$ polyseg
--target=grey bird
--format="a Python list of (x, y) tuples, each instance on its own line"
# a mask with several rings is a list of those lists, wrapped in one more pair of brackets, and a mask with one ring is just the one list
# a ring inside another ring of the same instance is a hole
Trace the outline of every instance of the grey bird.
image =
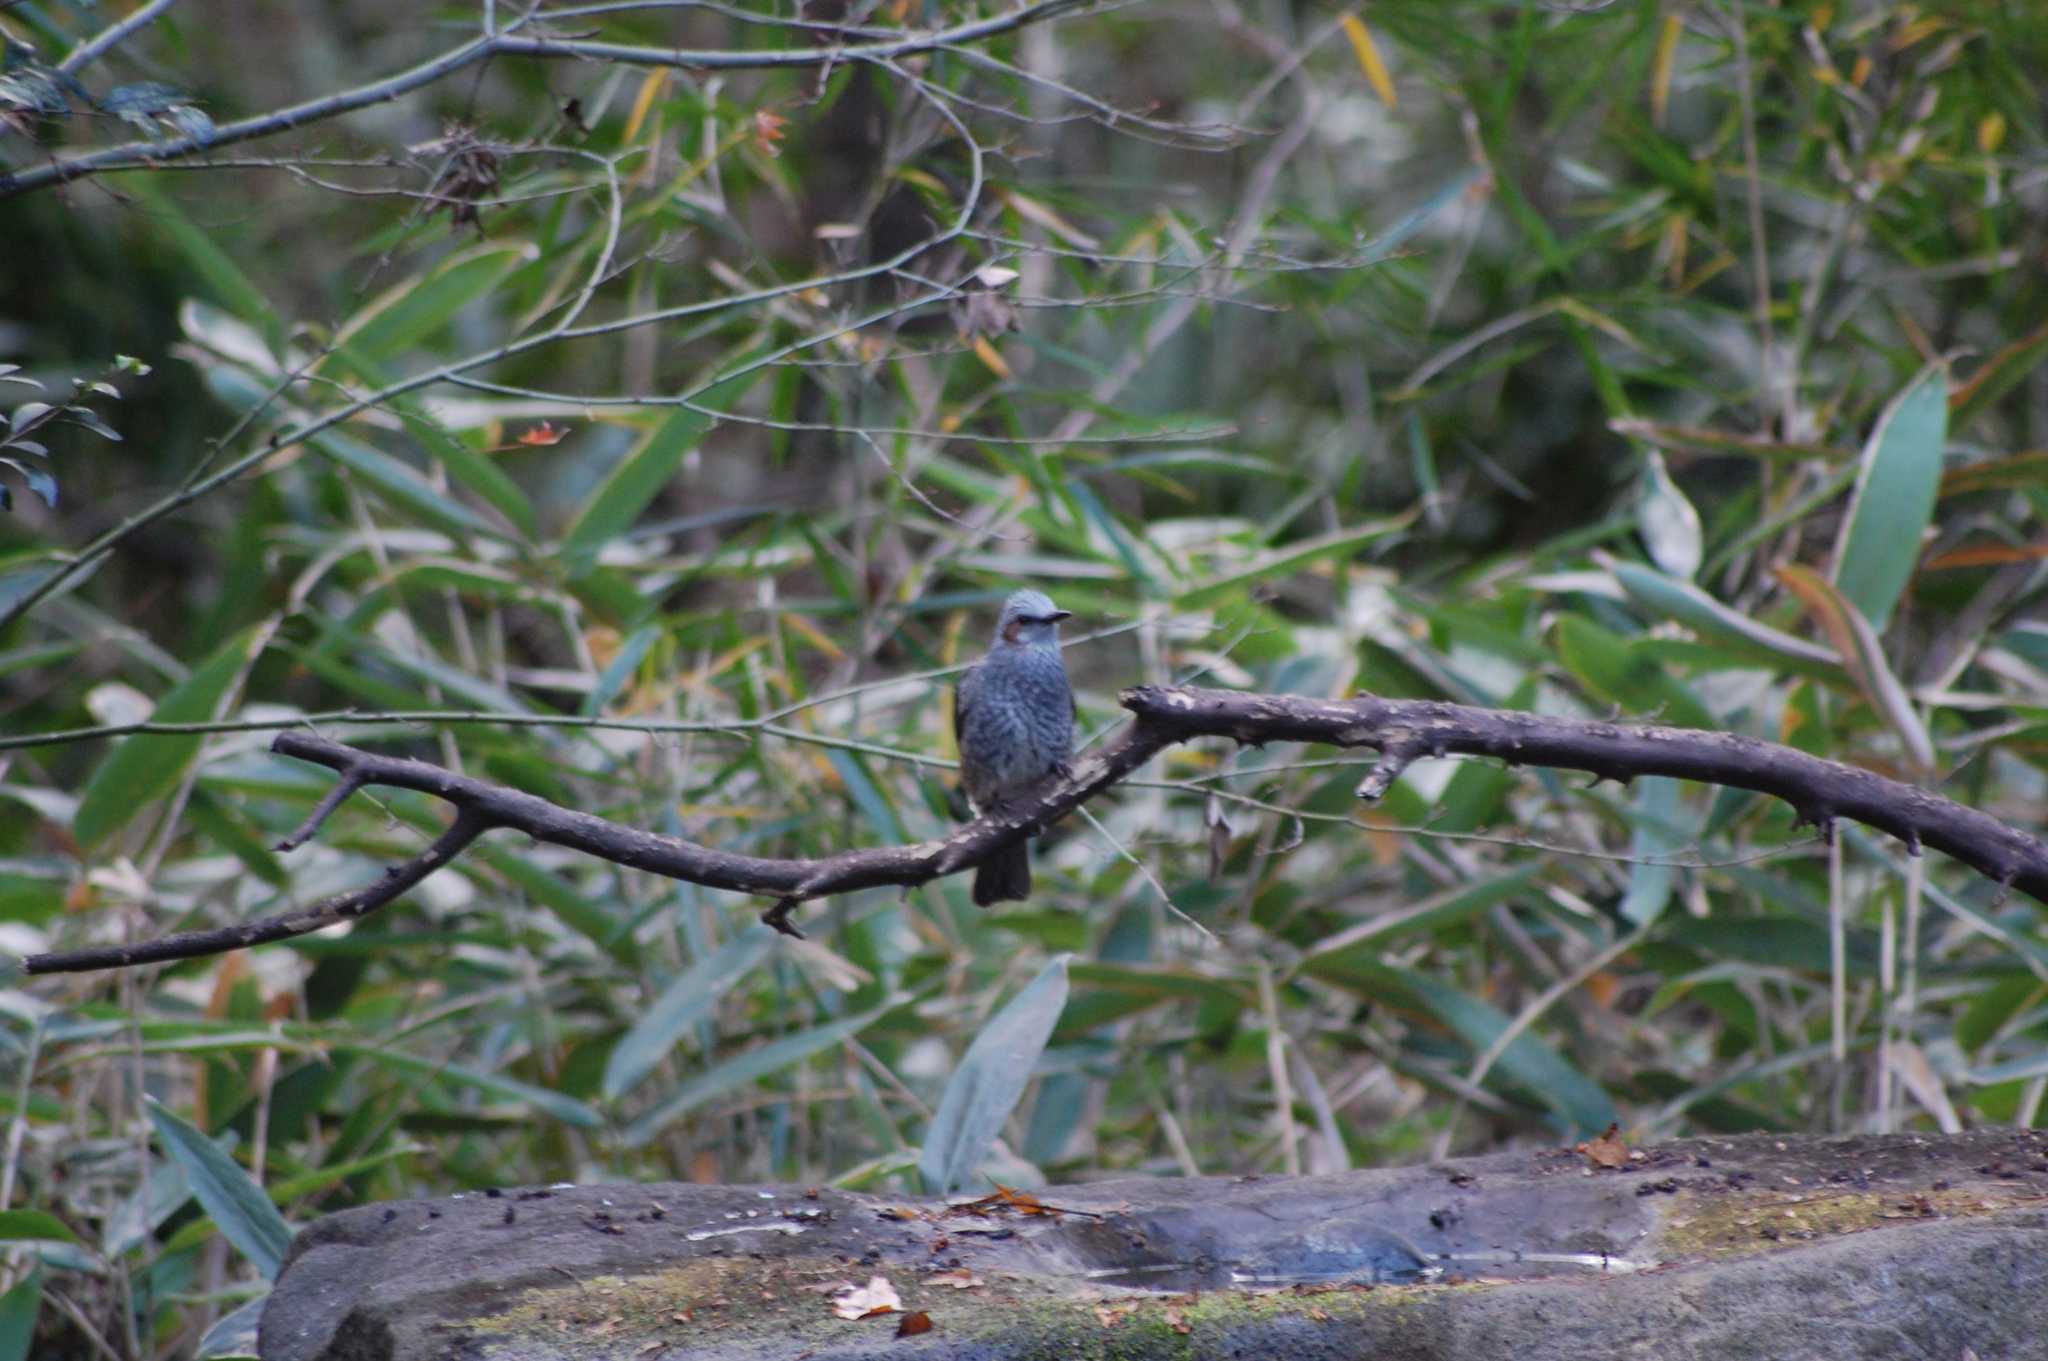
[[(1058, 640), (1058, 622), (1072, 616), (1041, 593), (1029, 589), (1015, 592), (1005, 602), (989, 654), (964, 672), (956, 688), (954, 721), (964, 787), (977, 812), (987, 812), (1025, 792), (1056, 770), (1063, 770), (1071, 752), (1075, 707)], [(1029, 898), (1031, 883), (1028, 842), (1020, 840), (977, 866), (972, 899), (979, 906)]]

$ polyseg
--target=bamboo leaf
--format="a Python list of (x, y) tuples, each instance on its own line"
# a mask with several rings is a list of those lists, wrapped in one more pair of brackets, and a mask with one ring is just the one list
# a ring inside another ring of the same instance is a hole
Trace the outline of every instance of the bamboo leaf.
[(1763, 624), (1716, 601), (1691, 583), (1677, 580), (1642, 566), (1599, 556), (1601, 560), (1627, 594), (1659, 616), (1670, 617), (1696, 630), (1760, 648), (1807, 668), (1824, 668), (1828, 674), (1840, 674), (1839, 658), (1829, 650)]
[(0, 1361), (29, 1361), (42, 1294), (42, 1268), (38, 1265), (30, 1268), (20, 1281), (0, 1296)]
[(1914, 710), (1909, 696), (1890, 668), (1873, 625), (1833, 585), (1808, 568), (1795, 564), (1780, 566), (1775, 574), (1801, 600), (1834, 644), (1852, 680), (1883, 721), (1899, 736), (1916, 768), (1924, 775), (1933, 771), (1935, 759), (1930, 737)]
[(1199, 609), (1222, 603), (1252, 583), (1267, 578), (1288, 574), (1322, 561), (1347, 559), (1365, 545), (1405, 530), (1414, 519), (1413, 511), (1402, 515), (1327, 534), (1260, 555), (1250, 565), (1224, 574), (1181, 593), (1174, 602), (1177, 609)]
[(215, 1322), (201, 1337), (193, 1361), (237, 1361), (258, 1356), (258, 1329), (269, 1297), (267, 1293), (250, 1300)]
[(32, 1209), (0, 1210), (0, 1241), (37, 1240), (75, 1243), (79, 1241), (75, 1234), (53, 1215), (45, 1211)]
[(166, 1153), (182, 1168), (191, 1189), (223, 1235), (269, 1279), (275, 1280), (294, 1233), (260, 1186), (255, 1183), (232, 1158), (200, 1130), (175, 1115), (153, 1098), (145, 1098), (148, 1113)]
[[(204, 737), (196, 735), (140, 735), (124, 738), (92, 776), (81, 799), (72, 830), (82, 844), (94, 847), (122, 828), (147, 804), (171, 791), (199, 753)], [(164, 723), (204, 722), (219, 717), (229, 701), (231, 689), (271, 631), (265, 626), (251, 626), (229, 640), (187, 678), (164, 695), (152, 711), (151, 721)]]
[(468, 1087), (534, 1107), (564, 1123), (582, 1128), (596, 1128), (604, 1123), (598, 1113), (585, 1103), (555, 1091), (500, 1074), (482, 1071), (451, 1062), (432, 1062), (392, 1050), (366, 1046), (346, 1046), (348, 1052), (358, 1053), (387, 1068), (409, 1073), (419, 1077)]
[(538, 258), (539, 252), (530, 241), (486, 244), (456, 253), (426, 274), (402, 280), (364, 306), (343, 326), (336, 340), (345, 363), (352, 351), (379, 366), (411, 349), (446, 326), (464, 306), (491, 292), (513, 271)]
[(976, 1036), (947, 1085), (925, 1140), (919, 1168), (929, 1194), (947, 1195), (960, 1187), (979, 1163), (1016, 1106), (1064, 1008), (1068, 996), (1067, 954), (1056, 955), (1030, 984), (990, 1019)]
[(458, 536), (479, 534), (502, 540), (507, 537), (494, 525), (432, 485), (422, 474), (401, 460), (337, 430), (328, 430), (312, 438), (312, 445), (360, 477), (386, 500), (445, 532)]
[(655, 1002), (639, 1018), (611, 1050), (601, 1086), (606, 1099), (615, 1100), (634, 1089), (684, 1037), (690, 1029), (706, 1018), (732, 985), (749, 972), (772, 950), (778, 938), (773, 929), (757, 923), (673, 978)]
[(874, 1008), (751, 1049), (683, 1083), (674, 1094), (656, 1108), (630, 1123), (620, 1136), (626, 1147), (642, 1147), (690, 1111), (732, 1090), (754, 1082), (852, 1038), (907, 999), (899, 993)]
[(1667, 573), (1684, 581), (1697, 575), (1703, 556), (1703, 535), (1699, 513), (1671, 477), (1660, 452), (1654, 449), (1647, 453), (1645, 479), (1637, 504), (1638, 530), (1653, 560)]
[(1940, 478), (1948, 423), (1947, 369), (1938, 363), (1929, 365), (1887, 406), (1863, 451), (1855, 486), (1836, 546), (1831, 581), (1878, 633), (1883, 631), (1917, 564), (1922, 534), (1930, 522)]

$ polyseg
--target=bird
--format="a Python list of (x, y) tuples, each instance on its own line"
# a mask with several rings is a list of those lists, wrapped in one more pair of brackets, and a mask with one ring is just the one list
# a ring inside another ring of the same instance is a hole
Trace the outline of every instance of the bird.
[[(1037, 590), (1022, 589), (1006, 599), (989, 652), (962, 675), (956, 687), (954, 721), (963, 786), (977, 813), (993, 811), (1055, 772), (1064, 772), (1072, 747), (1075, 706), (1058, 639), (1058, 624), (1072, 615)], [(1031, 883), (1028, 841), (1020, 839), (979, 864), (974, 878), (973, 901), (980, 907), (1029, 898)]]

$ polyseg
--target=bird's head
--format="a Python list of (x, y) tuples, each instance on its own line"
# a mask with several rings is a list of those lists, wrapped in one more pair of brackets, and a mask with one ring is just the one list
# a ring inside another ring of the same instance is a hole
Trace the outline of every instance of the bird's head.
[(1013, 593), (1004, 604), (997, 631), (998, 641), (1018, 645), (1058, 646), (1058, 622), (1071, 616), (1071, 612), (1057, 608), (1049, 598), (1040, 592), (1026, 589)]

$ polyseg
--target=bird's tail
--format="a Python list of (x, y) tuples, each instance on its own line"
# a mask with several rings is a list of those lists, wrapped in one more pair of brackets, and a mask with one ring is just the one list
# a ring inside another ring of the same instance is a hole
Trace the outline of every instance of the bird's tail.
[(977, 867), (973, 888), (973, 900), (977, 906), (985, 907), (1005, 901), (1021, 901), (1029, 898), (1031, 887), (1031, 876), (1028, 841), (1020, 840), (1014, 844), (999, 851)]

